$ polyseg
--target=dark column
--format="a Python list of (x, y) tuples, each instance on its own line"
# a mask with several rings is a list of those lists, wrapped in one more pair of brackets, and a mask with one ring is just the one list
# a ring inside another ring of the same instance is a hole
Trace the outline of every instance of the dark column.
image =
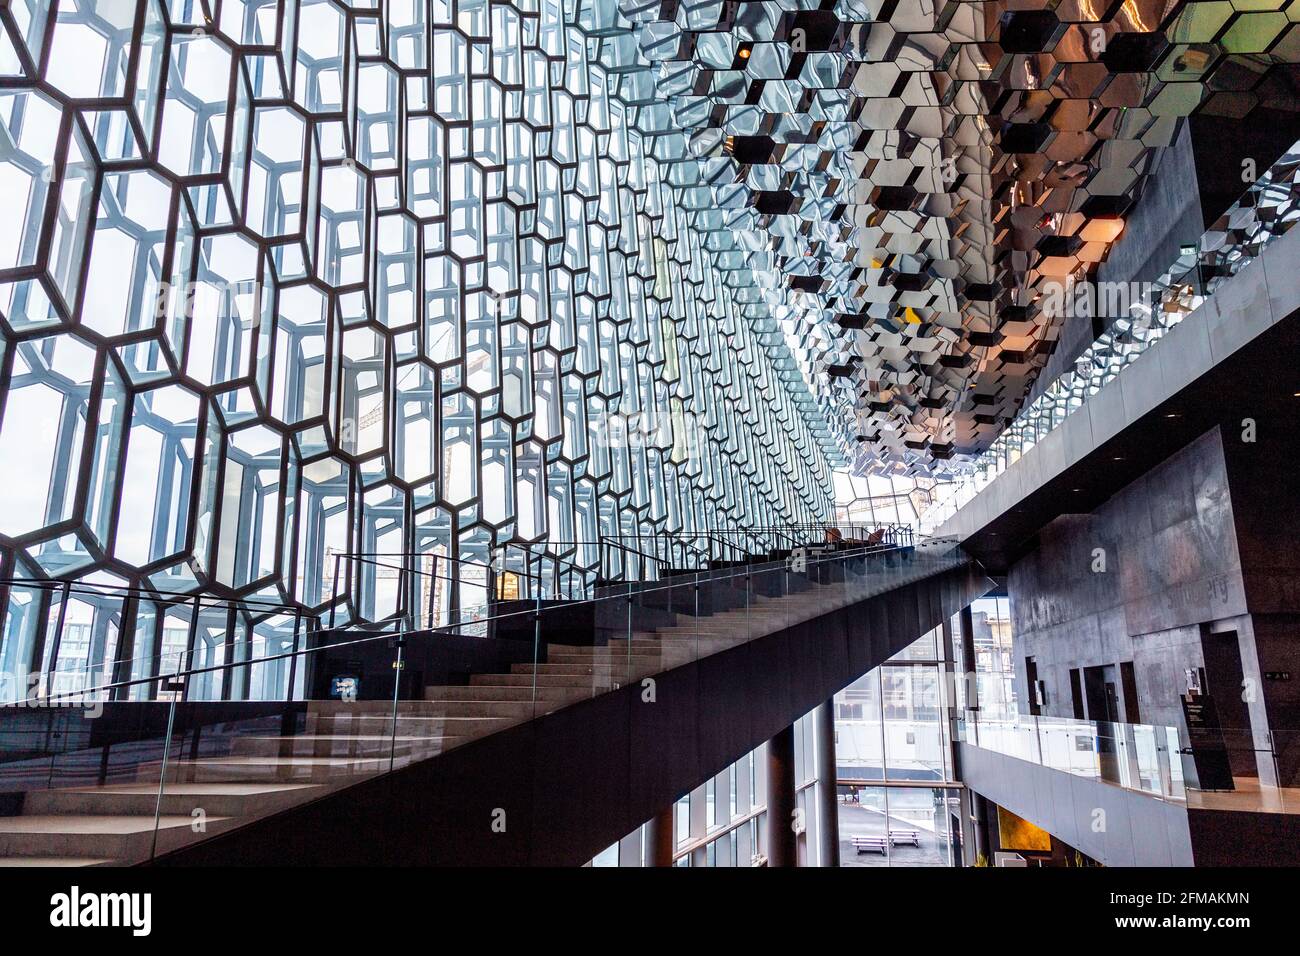
[(839, 844), (837, 784), (838, 773), (835, 740), (834, 701), (833, 697), (814, 709), (814, 715), (817, 755), (818, 832), (820, 837), (820, 865), (824, 867), (839, 867)]
[(794, 726), (790, 725), (772, 737), (767, 744), (768, 759), (767, 776), (767, 854), (769, 867), (794, 867), (798, 865), (797, 836), (794, 829), (795, 791)]
[(652, 867), (672, 867), (675, 847), (674, 816), (675, 805), (671, 804), (645, 824), (644, 836), (645, 844), (643, 852), (644, 865)]
[(977, 682), (974, 678), (976, 663), (974, 643), (973, 613), (969, 605), (960, 612), (960, 635), (962, 654), (963, 673), (957, 676), (963, 681), (967, 691), (966, 709), (979, 711)]
[[(961, 774), (959, 748), (959, 710), (956, 697), (957, 681), (962, 680), (964, 675), (958, 674), (955, 665), (953, 631), (951, 619), (944, 621), (941, 630), (942, 639), (943, 677), (948, 688), (951, 688), (951, 694), (945, 693), (946, 701), (950, 743), (949, 752), (952, 774), (951, 779), (961, 782)], [(963, 624), (962, 630), (967, 631)]]
[(989, 826), (989, 817), (992, 805), (977, 793), (970, 792), (972, 820), (975, 840), (975, 859), (983, 856), (988, 866), (993, 867), (993, 852), (990, 845), (991, 841)]
[[(951, 780), (963, 782), (959, 742), (959, 711), (956, 695), (956, 682), (964, 680), (964, 674), (958, 672), (954, 650), (955, 643), (953, 622), (951, 618), (942, 624), (943, 675), (951, 691), (947, 696), (951, 770)], [(975, 861), (977, 851), (975, 829), (972, 824), (970, 805), (974, 795), (963, 791), (960, 796), (957, 822), (960, 828), (961, 859), (958, 866), (971, 866)], [(972, 630), (968, 606), (959, 617), (958, 629), (966, 663), (963, 670), (973, 670)], [(973, 694), (973, 680), (966, 684), (968, 694)]]
[[(978, 690), (972, 606), (968, 605), (961, 610), (958, 616), (958, 637), (962, 651), (960, 673), (954, 668), (954, 683), (960, 680), (965, 694), (966, 718), (971, 721), (977, 719), (979, 710)], [(969, 813), (963, 815), (963, 835), (969, 862), (972, 866), (981, 854), (992, 864), (981, 808), (982, 798), (969, 791)], [(955, 780), (964, 781), (960, 757), (960, 751), (956, 744), (958, 737), (954, 698), (954, 712), (951, 727), (953, 774)], [(944, 628), (945, 637), (951, 642), (950, 628), (946, 624)], [(950, 656), (947, 647), (944, 655)]]

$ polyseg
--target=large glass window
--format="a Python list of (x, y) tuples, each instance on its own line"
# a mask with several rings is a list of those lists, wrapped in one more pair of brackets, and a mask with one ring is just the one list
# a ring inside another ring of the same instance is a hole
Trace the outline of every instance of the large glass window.
[(960, 788), (952, 779), (947, 666), (943, 658), (942, 629), (934, 629), (841, 692), (835, 698), (841, 865), (953, 865), (956, 859), (955, 827), (950, 818), (957, 817)]
[[(964, 674), (973, 674), (981, 718), (992, 720), (1015, 718), (1017, 711), (1017, 701), (1010, 606), (1007, 596), (981, 598), (974, 602), (971, 609), (974, 655), (974, 662), (961, 661)], [(968, 688), (959, 684), (959, 689), (964, 693)], [(968, 702), (963, 699), (958, 702), (964, 707)]]
[[(0, 92), (0, 201), (8, 215), (0, 246), (0, 344), (6, 390), (0, 397), (0, 560), (8, 578), (75, 577), (166, 594), (257, 597), (286, 609), (332, 615), (331, 626), (398, 614), (395, 574), (333, 570), (336, 560), (357, 551), (407, 554), (409, 568), (443, 557), (405, 610), (432, 624), (479, 618), (486, 596), (482, 570), (507, 542), (535, 544), (597, 576), (599, 535), (800, 525), (832, 518), (831, 471), (845, 459), (784, 337), (775, 334), (784, 280), (769, 253), (746, 239), (767, 217), (737, 197), (734, 183), (682, 137), (664, 136), (663, 113), (643, 98), (661, 84), (659, 60), (641, 44), (616, 41), (617, 4), (534, 4), (527, 16), (502, 3), (351, 5), (330, 0), (217, 4), (71, 1), (35, 4), (29, 30), (0, 22), (6, 85)], [(70, 633), (47, 640), (32, 619), (30, 599), (0, 583), (0, 658), (12, 674), (53, 673), (64, 690), (112, 655), (115, 630), (67, 617)], [(214, 665), (246, 652), (248, 620), (223, 629), (203, 619), (178, 651)], [(215, 677), (202, 692), (222, 697), (266, 692), (267, 680), (222, 685)], [(113, 626), (143, 640), (157, 636), (129, 613)]]

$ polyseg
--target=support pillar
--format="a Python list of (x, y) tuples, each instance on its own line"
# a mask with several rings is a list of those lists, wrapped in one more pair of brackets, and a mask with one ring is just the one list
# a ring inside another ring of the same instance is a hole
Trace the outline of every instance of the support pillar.
[(989, 867), (993, 866), (993, 854), (991, 846), (990, 819), (991, 805), (986, 799), (970, 790), (971, 812), (975, 843), (975, 860), (982, 856)]
[(838, 815), (838, 770), (835, 741), (834, 698), (832, 697), (814, 709), (815, 732), (817, 749), (817, 775), (819, 862), (821, 867), (836, 867), (840, 866)]
[(671, 804), (646, 823), (644, 833), (645, 846), (643, 851), (644, 865), (648, 867), (672, 867), (675, 848), (674, 816), (675, 805)]
[(773, 736), (767, 743), (767, 816), (766, 827), (768, 867), (794, 867), (798, 865), (797, 835), (794, 828), (796, 803), (794, 740), (794, 728), (792, 724)]
[(979, 711), (978, 688), (976, 677), (976, 661), (974, 641), (973, 608), (969, 605), (960, 611), (960, 639), (962, 648), (963, 672), (960, 677), (963, 681), (967, 696), (966, 703), (966, 710)]

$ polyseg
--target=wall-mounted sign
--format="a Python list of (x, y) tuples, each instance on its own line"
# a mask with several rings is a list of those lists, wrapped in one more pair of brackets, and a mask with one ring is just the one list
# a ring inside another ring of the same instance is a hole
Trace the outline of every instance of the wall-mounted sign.
[(1266, 671), (1264, 674), (1265, 679), (1279, 681), (1289, 681), (1291, 676), (1289, 671)]

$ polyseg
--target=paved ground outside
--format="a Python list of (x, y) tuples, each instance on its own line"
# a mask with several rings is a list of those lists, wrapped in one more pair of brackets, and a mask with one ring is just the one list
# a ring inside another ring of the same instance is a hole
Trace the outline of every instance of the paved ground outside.
[(886, 831), (886, 818), (882, 808), (841, 803), (839, 808), (840, 866), (948, 866), (946, 833), (937, 835), (914, 820), (902, 818), (892, 811), (887, 828), (895, 830), (918, 830), (920, 846), (904, 845), (890, 846), (887, 854), (876, 852), (859, 853), (850, 843), (853, 836), (884, 836)]

